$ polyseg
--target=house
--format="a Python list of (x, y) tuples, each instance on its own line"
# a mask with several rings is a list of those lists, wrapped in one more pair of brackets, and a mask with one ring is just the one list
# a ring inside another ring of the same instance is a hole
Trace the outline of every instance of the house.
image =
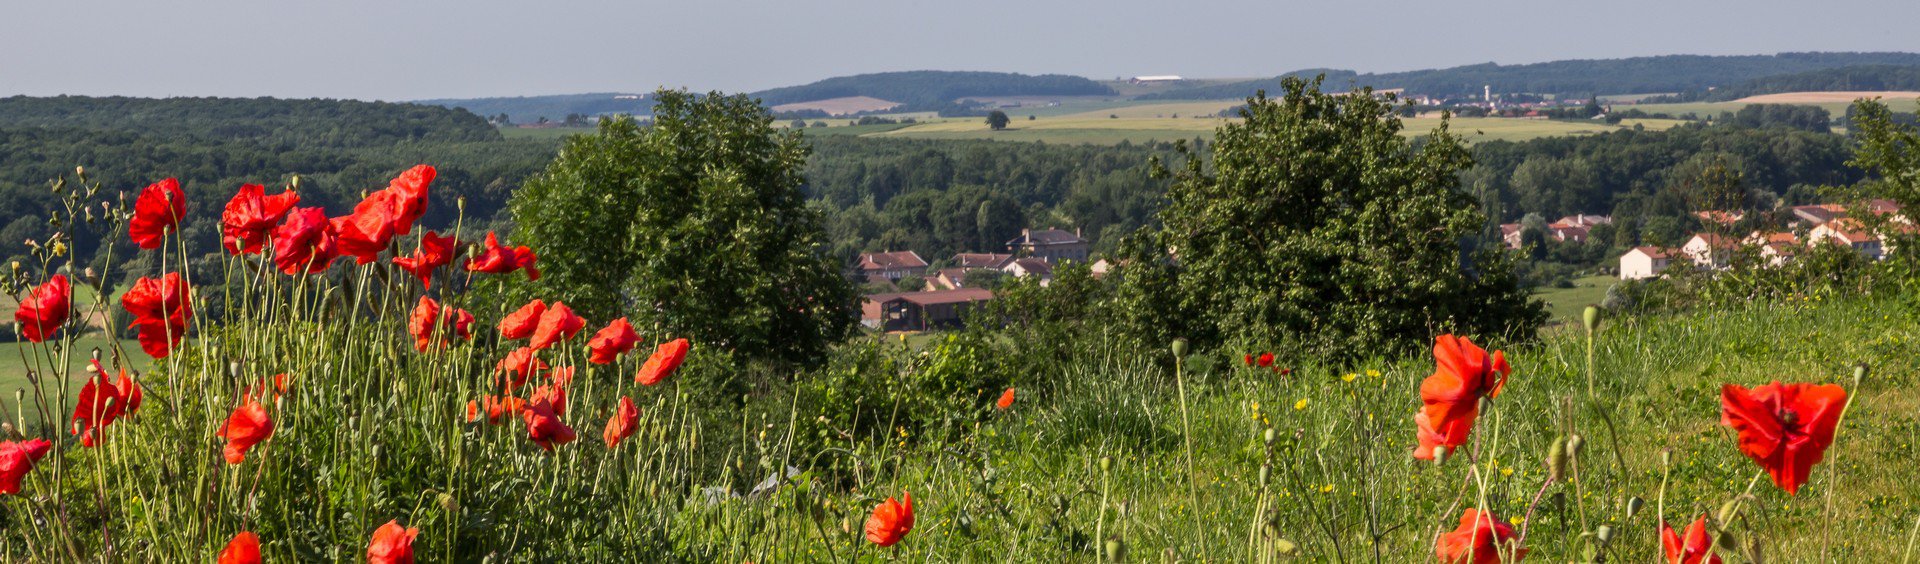
[(1015, 260), (1000, 270), (1015, 278), (1024, 278), (1030, 276), (1037, 276), (1043, 286), (1049, 282), (1053, 275), (1053, 267), (1045, 261), (1035, 258), (1029, 257)]
[(1619, 277), (1624, 280), (1638, 280), (1656, 277), (1670, 266), (1671, 257), (1667, 250), (1656, 247), (1646, 246), (1632, 248), (1620, 257)]
[(1553, 223), (1556, 225), (1565, 225), (1590, 229), (1595, 226), (1602, 224), (1612, 224), (1610, 216), (1579, 214), (1561, 217)]
[(1745, 215), (1743, 211), (1739, 210), (1710, 210), (1704, 211), (1694, 212), (1694, 216), (1703, 222), (1722, 225), (1732, 225), (1744, 219)]
[(919, 331), (960, 326), (969, 312), (994, 298), (992, 292), (982, 289), (964, 288), (960, 289), (923, 292), (879, 294), (867, 296), (862, 306), (862, 324), (883, 331)]
[(1023, 228), (1021, 236), (1007, 242), (1008, 249), (1020, 255), (1039, 258), (1049, 263), (1055, 263), (1068, 260), (1083, 261), (1088, 258), (1090, 251), (1090, 243), (1082, 238), (1078, 230), (1069, 232), (1057, 229), (1033, 230)]
[(1557, 241), (1566, 242), (1582, 243), (1587, 240), (1589, 233), (1589, 229), (1585, 227), (1560, 223), (1556, 223), (1548, 226), (1548, 235)]
[(1886, 255), (1881, 239), (1877, 234), (1867, 231), (1860, 222), (1847, 218), (1839, 218), (1816, 227), (1808, 232), (1808, 244), (1827, 243), (1841, 244), (1854, 249), (1872, 259), (1878, 260)]
[(1810, 226), (1818, 226), (1846, 216), (1846, 207), (1836, 204), (1811, 205), (1795, 206), (1790, 209), (1795, 221)]
[(883, 280), (896, 281), (906, 276), (923, 274), (929, 264), (913, 251), (866, 253), (860, 254), (857, 269), (869, 281)]
[(938, 270), (934, 276), (928, 280), (932, 287), (946, 289), (958, 289), (966, 287), (966, 272), (970, 269), (962, 268), (944, 268)]
[(1104, 258), (1096, 261), (1090, 266), (1090, 273), (1093, 278), (1098, 279), (1104, 278), (1112, 269), (1114, 264)]
[(1000, 270), (1015, 259), (1014, 255), (1010, 254), (982, 253), (957, 253), (952, 260), (953, 266), (962, 269), (979, 269)]
[(1695, 234), (1681, 249), (1682, 254), (1701, 267), (1716, 269), (1722, 269), (1728, 266), (1732, 257), (1732, 251), (1740, 247), (1740, 242), (1732, 238), (1710, 233)]
[(1502, 240), (1509, 249), (1520, 249), (1523, 244), (1522, 234), (1523, 228), (1521, 224), (1518, 223), (1500, 224)]

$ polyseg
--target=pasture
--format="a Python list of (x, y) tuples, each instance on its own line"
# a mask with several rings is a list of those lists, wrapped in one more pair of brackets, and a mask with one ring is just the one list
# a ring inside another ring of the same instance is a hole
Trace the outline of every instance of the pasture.
[(1616, 110), (1638, 109), (1650, 113), (1662, 113), (1679, 117), (1690, 113), (1702, 118), (1715, 117), (1724, 112), (1735, 112), (1751, 104), (1786, 104), (1815, 106), (1825, 109), (1834, 117), (1842, 117), (1855, 99), (1878, 97), (1895, 111), (1910, 112), (1916, 109), (1916, 99), (1920, 97), (1920, 92), (1799, 92), (1774, 94), (1749, 97), (1733, 101), (1630, 104), (1615, 105)]

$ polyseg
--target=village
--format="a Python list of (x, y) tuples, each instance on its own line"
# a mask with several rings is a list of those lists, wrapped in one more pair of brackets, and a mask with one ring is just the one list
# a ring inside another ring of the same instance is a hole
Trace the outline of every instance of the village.
[[(1866, 222), (1851, 216), (1847, 206), (1836, 204), (1803, 205), (1786, 208), (1785, 229), (1753, 229), (1744, 236), (1736, 235), (1735, 226), (1748, 218), (1745, 211), (1701, 211), (1694, 214), (1702, 225), (1721, 228), (1716, 232), (1698, 232), (1676, 247), (1648, 245), (1634, 246), (1618, 257), (1617, 277), (1622, 280), (1641, 280), (1660, 277), (1680, 259), (1682, 264), (1705, 270), (1724, 270), (1732, 267), (1736, 252), (1744, 248), (1751, 249), (1764, 266), (1775, 267), (1791, 262), (1803, 249), (1822, 244), (1840, 245), (1854, 250), (1871, 260), (1883, 260), (1893, 249), (1883, 241), (1883, 234), (1889, 231), (1908, 233), (1920, 231), (1893, 201), (1877, 199), (1866, 203), (1863, 211), (1876, 217), (1874, 222)], [(1595, 226), (1612, 223), (1611, 217), (1596, 215), (1571, 215), (1547, 224), (1543, 232), (1544, 237), (1557, 242), (1586, 243)], [(1510, 223), (1500, 225), (1503, 240), (1507, 247), (1518, 250), (1525, 247), (1522, 224)]]
[[(910, 250), (864, 253), (859, 256), (854, 275), (871, 286), (890, 286), (905, 291), (885, 292), (866, 295), (862, 303), (862, 325), (881, 331), (920, 331), (958, 326), (971, 309), (993, 299), (995, 295), (982, 278), (1036, 279), (1044, 287), (1052, 278), (1056, 268), (1071, 262), (1086, 262), (1090, 256), (1090, 243), (1077, 231), (1024, 229), (1020, 236), (1007, 242), (1003, 253), (958, 253), (935, 268), (916, 252)], [(1090, 266), (1095, 276), (1105, 274), (1107, 262), (1101, 259)]]

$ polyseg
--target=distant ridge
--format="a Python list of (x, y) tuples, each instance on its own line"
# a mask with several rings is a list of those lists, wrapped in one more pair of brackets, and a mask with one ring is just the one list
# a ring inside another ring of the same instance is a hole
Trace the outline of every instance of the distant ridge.
[(769, 107), (803, 102), (863, 96), (901, 103), (907, 110), (928, 110), (941, 108), (966, 97), (1021, 96), (1086, 96), (1117, 95), (1113, 88), (1084, 77), (1057, 74), (1029, 75), (1015, 73), (964, 71), (928, 71), (924, 70), (865, 74), (831, 78), (808, 84), (760, 91), (751, 93)]
[(1478, 97), (1489, 84), (1495, 92), (1522, 92), (1568, 96), (1615, 94), (1675, 93), (1736, 85), (1764, 77), (1860, 65), (1920, 65), (1920, 54), (1897, 52), (1808, 52), (1734, 56), (1672, 55), (1615, 59), (1567, 60), (1515, 65), (1488, 63), (1447, 68), (1390, 73), (1357, 73), (1353, 71), (1296, 71), (1280, 77), (1168, 91), (1139, 97), (1143, 99), (1226, 99), (1247, 97), (1259, 90), (1277, 92), (1283, 76), (1307, 76), (1327, 72), (1330, 87), (1369, 86), (1381, 89), (1405, 88), (1408, 92), (1438, 97)]

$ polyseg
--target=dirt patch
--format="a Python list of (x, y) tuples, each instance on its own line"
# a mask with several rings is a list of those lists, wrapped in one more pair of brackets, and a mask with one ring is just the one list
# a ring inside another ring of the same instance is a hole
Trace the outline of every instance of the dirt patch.
[(835, 116), (848, 115), (865, 112), (875, 112), (887, 110), (902, 105), (898, 103), (866, 96), (854, 96), (777, 105), (771, 109), (775, 112), (783, 112), (807, 110), (819, 110)]
[(1844, 102), (1851, 102), (1858, 99), (1878, 97), (1887, 100), (1909, 100), (1920, 98), (1920, 92), (1914, 91), (1831, 91), (1829, 92), (1797, 92), (1781, 93), (1752, 96), (1739, 99), (1734, 102), (1761, 104), (1802, 104)]

